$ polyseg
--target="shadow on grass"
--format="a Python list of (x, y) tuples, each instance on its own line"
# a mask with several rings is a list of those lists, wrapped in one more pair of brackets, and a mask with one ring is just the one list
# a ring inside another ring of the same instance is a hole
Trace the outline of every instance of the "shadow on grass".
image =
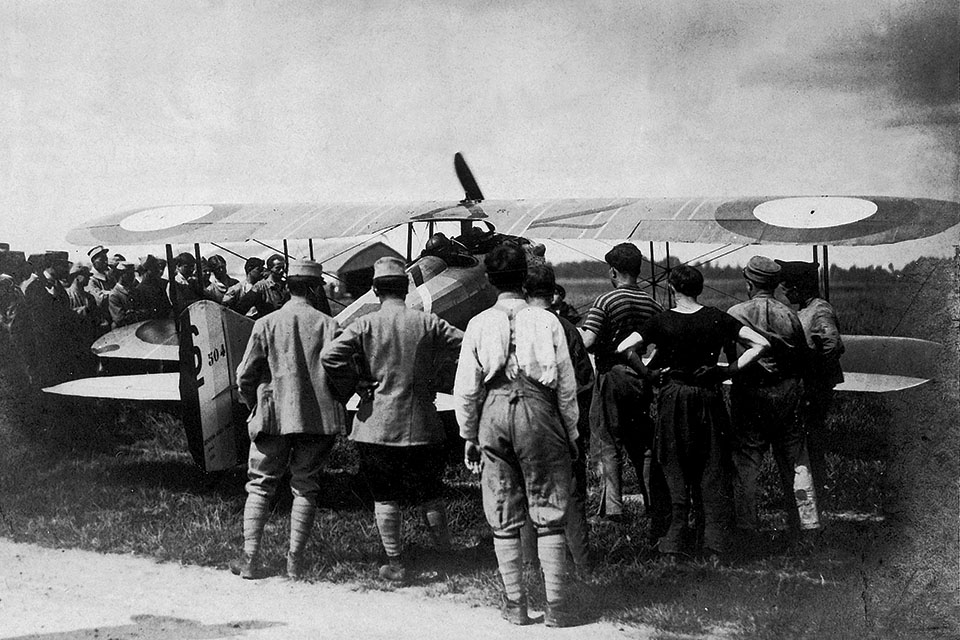
[[(632, 546), (634, 557), (630, 559), (629, 550), (620, 548), (617, 558), (604, 557), (598, 568), (583, 580), (578, 591), (583, 607), (594, 619), (605, 618), (631, 625), (646, 625), (668, 633), (687, 634), (714, 633), (724, 629), (753, 638), (810, 637), (863, 638), (869, 629), (864, 614), (862, 574), (869, 555), (883, 556), (891, 538), (883, 522), (865, 522), (832, 522), (815, 546), (791, 547), (773, 537), (768, 548), (740, 561), (691, 561), (676, 563), (655, 556), (643, 545)], [(642, 538), (645, 522), (640, 520), (632, 529)]]

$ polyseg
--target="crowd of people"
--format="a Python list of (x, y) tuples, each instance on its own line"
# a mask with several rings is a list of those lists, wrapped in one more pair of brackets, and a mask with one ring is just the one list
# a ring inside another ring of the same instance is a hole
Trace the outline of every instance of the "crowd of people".
[[(196, 256), (183, 252), (173, 258), (173, 284), (164, 277), (167, 261), (148, 254), (135, 263), (103, 246), (95, 246), (87, 252), (88, 262), (70, 263), (67, 252), (55, 251), (31, 255), (27, 260), (4, 259), (0, 266), (0, 338), (30, 387), (43, 387), (94, 374), (99, 366), (89, 347), (100, 336), (114, 329), (145, 320), (170, 318), (198, 300), (211, 300), (252, 318), (264, 316), (280, 308), (289, 298), (284, 281), (286, 259), (280, 254), (271, 255), (267, 260), (252, 256), (244, 263), (245, 279), (239, 282), (228, 274), (226, 261), (220, 254), (201, 259), (198, 270)], [(329, 307), (325, 297), (316, 303), (329, 315)]]
[[(417, 504), (439, 550), (452, 550), (441, 484), (448, 436), (435, 409), (437, 392), (451, 392), (467, 469), (479, 474), (484, 515), (491, 529), (503, 588), (502, 616), (514, 624), (529, 624), (524, 563), (538, 562), (546, 593), (545, 623), (565, 627), (578, 620), (569, 593), (572, 574), (590, 569), (589, 523), (621, 527), (629, 518), (624, 506), (623, 471), (628, 460), (636, 469), (652, 545), (665, 558), (726, 558), (733, 549), (762, 549), (764, 537), (758, 516), (758, 470), (768, 447), (774, 450), (790, 533), (800, 543), (821, 529), (821, 504), (828, 491), (824, 459), (824, 425), (834, 386), (844, 378), (838, 361), (843, 351), (835, 311), (819, 296), (817, 264), (752, 257), (742, 272), (749, 299), (724, 311), (698, 303), (704, 276), (692, 266), (673, 267), (667, 279), (673, 308), (665, 309), (638, 285), (642, 256), (631, 242), (614, 246), (605, 256), (613, 289), (597, 297), (583, 315), (567, 303), (550, 266), (529, 246), (507, 240), (491, 248), (483, 258), (488, 279), (498, 294), (495, 305), (472, 318), (463, 332), (433, 314), (406, 307), (409, 280), (403, 260), (382, 257), (374, 266), (373, 288), (381, 307), (341, 328), (331, 316), (320, 265), (307, 259), (288, 263), (281, 255), (246, 260), (244, 281), (232, 280), (220, 255), (200, 262), (189, 252), (175, 256), (173, 282), (163, 279), (163, 261), (149, 255), (135, 265), (99, 246), (89, 252), (91, 266), (69, 264), (64, 253), (46, 253), (27, 277), (0, 274), (0, 308), (5, 336), (18, 345), (26, 368), (45, 383), (75, 373), (51, 345), (72, 341), (86, 352), (92, 336), (142, 319), (164, 317), (204, 298), (257, 318), (237, 375), (240, 399), (250, 410), (247, 496), (243, 518), (243, 555), (231, 564), (231, 571), (248, 579), (262, 575), (261, 539), (282, 477), (289, 472), (293, 500), (287, 570), (291, 578), (303, 577), (303, 552), (314, 523), (320, 487), (318, 474), (339, 433), (347, 433), (358, 449), (360, 470), (374, 498), (374, 519), (385, 554), (379, 576), (390, 581), (406, 580), (400, 507)], [(598, 513), (587, 519), (587, 458), (592, 438), (601, 487)], [(356, 394), (361, 400), (349, 420), (345, 405)], [(776, 298), (778, 286), (799, 312)]]
[[(294, 263), (286, 282), (291, 298), (278, 312), (258, 321), (238, 373), (242, 398), (253, 413), (242, 556), (230, 565), (234, 573), (250, 579), (262, 575), (261, 539), (280, 475), (289, 470), (294, 497), (287, 564), (290, 577), (302, 576), (302, 552), (317, 509), (317, 471), (346, 421), (342, 405), (356, 393), (361, 398), (349, 436), (357, 445), (361, 470), (374, 498), (374, 519), (384, 551), (379, 577), (395, 582), (406, 578), (401, 531), (401, 506), (419, 506), (438, 549), (449, 551), (452, 543), (442, 499), (445, 436), (434, 401), (453, 379), (453, 401), (467, 468), (480, 475), (483, 511), (490, 527), (503, 588), (501, 615), (513, 624), (529, 624), (524, 563), (536, 562), (542, 572), (547, 605), (544, 620), (549, 627), (574, 625), (579, 617), (570, 597), (571, 574), (591, 568), (587, 522), (620, 525), (627, 520), (623, 496), (623, 466), (628, 458), (636, 468), (655, 549), (668, 559), (729, 557), (732, 549), (762, 548), (757, 499), (759, 463), (771, 446), (779, 469), (790, 530), (799, 542), (821, 528), (818, 501), (827, 489), (822, 454), (823, 423), (833, 386), (843, 378), (838, 363), (843, 350), (834, 311), (818, 294), (817, 265), (752, 258), (742, 273), (750, 299), (725, 311), (699, 304), (703, 275), (688, 265), (671, 269), (668, 282), (674, 307), (666, 311), (637, 284), (642, 256), (630, 242), (617, 245), (605, 256), (613, 289), (595, 299), (576, 327), (561, 314), (553, 269), (518, 243), (504, 242), (484, 255), (485, 273), (498, 294), (495, 305), (472, 318), (463, 333), (434, 315), (405, 307), (408, 281), (402, 260), (383, 258), (374, 267), (373, 289), (382, 306), (342, 329), (316, 308), (321, 286), (319, 267), (308, 261)], [(602, 485), (599, 514), (588, 520), (586, 512), (587, 452), (593, 435)], [(788, 299), (800, 306), (800, 315), (773, 295), (781, 284)], [(728, 402), (720, 384), (733, 380)]]

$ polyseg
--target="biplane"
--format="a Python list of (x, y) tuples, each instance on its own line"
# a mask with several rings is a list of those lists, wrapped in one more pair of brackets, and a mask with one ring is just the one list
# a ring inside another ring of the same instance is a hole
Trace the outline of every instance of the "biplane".
[[(572, 241), (595, 240), (649, 242), (652, 266), (654, 242), (664, 243), (668, 257), (670, 242), (728, 245), (776, 244), (812, 246), (828, 266), (827, 247), (889, 244), (932, 236), (960, 225), (960, 202), (883, 196), (830, 196), (719, 198), (637, 198), (521, 200), (486, 200), (461, 155), (456, 153), (454, 166), (466, 196), (458, 202), (422, 202), (402, 204), (317, 203), (261, 204), (213, 204), (152, 207), (113, 214), (70, 231), (66, 240), (78, 245), (166, 245), (169, 258), (173, 244), (218, 244), (268, 240), (360, 237), (407, 226), (408, 271), (412, 282), (407, 305), (433, 312), (460, 327), (495, 300), (479, 258), (499, 238)], [(245, 433), (234, 387), (234, 375), (253, 325), (251, 320), (206, 300), (191, 305), (178, 320), (153, 320), (120, 329), (100, 338), (91, 348), (102, 358), (161, 361), (179, 369), (155, 374), (110, 377), (109, 389), (104, 389), (104, 378), (77, 380), (45, 389), (58, 394), (181, 402), (191, 453), (207, 472), (232, 467), (242, 458)], [(883, 392), (906, 389), (928, 381), (941, 346), (927, 341), (895, 337), (843, 336), (846, 352), (842, 362), (847, 380), (837, 390)], [(456, 256), (412, 255), (413, 225), (426, 225), (431, 236), (439, 223), (460, 223)], [(378, 307), (372, 292), (365, 293), (335, 317), (343, 324)], [(825, 289), (829, 290), (828, 269), (822, 269)]]

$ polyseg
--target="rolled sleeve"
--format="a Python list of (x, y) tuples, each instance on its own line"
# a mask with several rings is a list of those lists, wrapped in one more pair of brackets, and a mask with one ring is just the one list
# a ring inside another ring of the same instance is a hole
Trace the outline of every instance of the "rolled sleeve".
[(484, 390), (483, 382), (484, 374), (477, 355), (474, 332), (475, 327), (468, 326), (467, 330), (463, 337), (460, 352), (453, 392), (454, 411), (460, 431), (460, 436), (466, 440), (477, 440), (480, 406), (483, 400)]
[(559, 410), (563, 420), (569, 442), (575, 442), (579, 436), (577, 426), (579, 419), (579, 407), (577, 401), (577, 387), (576, 374), (570, 357), (566, 339), (561, 326), (557, 323), (556, 337), (558, 382), (556, 390)]

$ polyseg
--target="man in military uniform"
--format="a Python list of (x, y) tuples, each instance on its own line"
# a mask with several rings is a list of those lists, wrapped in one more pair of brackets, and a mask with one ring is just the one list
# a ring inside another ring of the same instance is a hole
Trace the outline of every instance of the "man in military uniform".
[(460, 348), (462, 332), (435, 315), (406, 307), (405, 300), (409, 282), (402, 260), (385, 256), (374, 264), (373, 290), (380, 300), (380, 310), (360, 317), (350, 324), (339, 337), (325, 347), (322, 354), (323, 365), (333, 380), (362, 380), (361, 397), (350, 438), (357, 443), (361, 472), (373, 493), (375, 518), (387, 559), (379, 571), (381, 578), (400, 582), (407, 574), (402, 562), (400, 503), (419, 505), (436, 544), (442, 549), (449, 549), (450, 541), (442, 495), (446, 436), (435, 406), (436, 393), (444, 384), (439, 372), (450, 370)]
[(260, 547), (262, 535), (280, 480), (288, 470), (293, 501), (290, 518), (290, 544), (287, 559), (287, 575), (294, 580), (303, 577), (303, 552), (314, 522), (320, 489), (319, 476), (322, 463), (335, 444), (336, 437), (345, 427), (345, 410), (332, 394), (320, 358), (321, 349), (341, 332), (335, 320), (314, 308), (323, 284), (321, 266), (314, 261), (292, 263), (288, 281), (291, 299), (278, 311), (256, 321), (237, 373), (237, 383), (242, 402), (253, 411), (247, 424), (251, 440), (243, 524), (244, 550), (242, 557), (230, 563), (230, 571), (246, 579), (259, 577), (262, 571)]

